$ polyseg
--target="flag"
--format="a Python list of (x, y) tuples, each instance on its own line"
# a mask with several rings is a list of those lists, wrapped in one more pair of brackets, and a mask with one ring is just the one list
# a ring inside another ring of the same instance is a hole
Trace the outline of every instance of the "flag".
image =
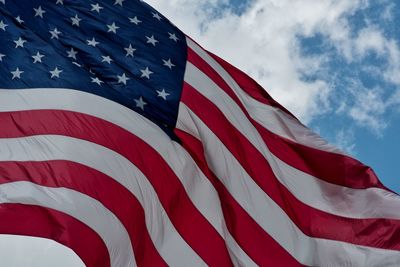
[(24, 235), (51, 239), (72, 249), (88, 267), (174, 266), (400, 266), (400, 197), (385, 187), (370, 168), (330, 145), (306, 127), (287, 110), (271, 98), (262, 87), (238, 69), (204, 49), (142, 0), (101, 0), (93, 1), (63, 0), (43, 1), (0, 0), (0, 234)]

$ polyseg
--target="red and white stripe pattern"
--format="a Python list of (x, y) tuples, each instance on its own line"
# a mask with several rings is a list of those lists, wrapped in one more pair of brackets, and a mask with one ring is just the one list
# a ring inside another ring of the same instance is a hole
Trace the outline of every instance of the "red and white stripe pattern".
[(398, 266), (400, 262), (400, 198), (382, 185), (372, 170), (333, 147), (301, 124), (295, 117), (269, 97), (261, 87), (244, 74), (217, 57), (209, 53), (188, 38), (188, 59), (176, 133), (185, 147), (197, 161), (219, 193), (226, 223), (230, 232), (247, 255), (255, 264), (265, 266), (292, 266), (296, 265), (319, 266)]
[[(74, 250), (88, 267), (165, 266), (400, 266), (400, 197), (386, 189), (379, 181), (372, 170), (332, 147), (305, 127), (286, 110), (274, 101), (252, 80), (225, 62), (204, 50), (188, 38), (188, 57), (183, 90), (175, 132), (182, 142), (174, 142), (156, 125), (137, 113), (113, 101), (77, 90), (45, 88), (9, 90), (0, 90), (0, 219), (0, 233), (34, 236), (52, 239)], [(34, 219), (35, 224), (27, 223), (26, 218)]]

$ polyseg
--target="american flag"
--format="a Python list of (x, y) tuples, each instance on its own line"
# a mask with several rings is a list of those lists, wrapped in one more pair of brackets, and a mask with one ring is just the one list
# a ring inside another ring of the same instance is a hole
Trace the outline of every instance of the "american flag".
[(205, 50), (147, 4), (138, 0), (103, 0), (89, 1), (67, 0), (0, 0), (0, 234), (24, 235), (51, 239), (72, 249), (88, 267), (175, 266), (400, 266), (400, 196), (385, 188), (371, 169), (330, 145), (303, 125), (289, 112), (275, 101), (253, 80), (223, 60)]

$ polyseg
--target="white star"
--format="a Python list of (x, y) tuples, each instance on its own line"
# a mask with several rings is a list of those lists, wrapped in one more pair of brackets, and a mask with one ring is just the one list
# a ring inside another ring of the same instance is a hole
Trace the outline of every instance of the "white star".
[(176, 43), (179, 39), (176, 35), (175, 33), (168, 33), (169, 35), (169, 39), (171, 39), (175, 41)]
[(124, 72), (121, 76), (117, 75), (118, 81), (118, 83), (124, 83), (122, 84), (126, 85), (128, 80), (130, 80), (130, 78), (128, 78), (125, 74)]
[(108, 62), (106, 63), (111, 64), (111, 61), (113, 61), (110, 56), (102, 56), (103, 60), (102, 58), (102, 62)]
[(5, 0), (0, 0), (1, 3), (5, 4)]
[(125, 48), (123, 49), (125, 49), (127, 53), (126, 55), (127, 57), (129, 56), (133, 56), (131, 57), (135, 56), (133, 54), (135, 50), (136, 52), (136, 49), (131, 46), (133, 45), (129, 44), (129, 47)]
[(90, 82), (98, 84), (100, 87), (103, 82), (104, 84), (104, 82), (100, 80), (100, 79), (96, 77), (97, 78), (91, 78), (92, 81)]
[(152, 12), (153, 18), (155, 18), (160, 21), (161, 19), (160, 15), (158, 13)]
[(15, 41), (14, 41), (16, 45), (15, 49), (16, 48), (21, 47), (23, 48), (24, 47), (24, 43), (26, 42), (28, 42), (20, 37), (19, 38), (19, 39)]
[(115, 22), (114, 21), (111, 25), (107, 25), (108, 28), (108, 32), (112, 32), (116, 34), (116, 30), (120, 28), (121, 27), (116, 26)]
[(12, 76), (13, 75), (12, 79), (14, 80), (16, 78), (20, 79), (22, 77), (20, 77), (23, 72), (24, 74), (24, 71), (20, 71), (18, 67), (17, 67), (15, 71), (11, 71)]
[(72, 26), (73, 26), (75, 25), (79, 27), (81, 25), (79, 24), (82, 19), (79, 18), (77, 14), (76, 13), (75, 17), (72, 17), (70, 18), (72, 22)]
[(36, 62), (42, 63), (42, 58), (45, 56), (43, 55), (38, 52), (37, 51), (36, 55), (32, 56), (32, 57), (34, 60), (33, 64), (34, 63), (38, 63)]
[(118, 5), (117, 4), (121, 6), (123, 6), (123, 2), (126, 0), (116, 0), (114, 4), (114, 5)]
[(147, 66), (146, 69), (142, 70), (140, 70), (142, 73), (141, 78), (146, 77), (148, 79), (150, 79), (150, 75), (153, 74), (152, 70), (151, 72)]
[(61, 34), (61, 32), (56, 28), (54, 28), (53, 31), (49, 31), (51, 35), (51, 39), (55, 39), (53, 38), (59, 39), (59, 36), (57, 36)]
[(137, 16), (136, 16), (132, 18), (129, 18), (130, 22), (133, 23), (137, 25), (142, 22), (142, 21), (137, 18)]
[(59, 78), (61, 72), (63, 72), (63, 70), (59, 70), (57, 66), (53, 71), (49, 71), (51, 74), (51, 78), (55, 78), (53, 77)]
[(40, 7), (42, 6), (37, 7), (39, 8), (34, 8), (35, 13), (35, 17), (40, 16), (38, 17), (43, 18), (43, 14), (47, 12)]
[(166, 89), (162, 89), (162, 91), (158, 91), (157, 89), (158, 97), (164, 98), (162, 99), (167, 100), (167, 96), (171, 95), (164, 90)]
[(22, 24), (22, 23), (25, 21), (21, 19), (20, 16), (18, 16), (14, 19), (16, 19), (18, 23)]
[(0, 62), (2, 62), (3, 58), (4, 56), (5, 58), (5, 55), (0, 53)]
[(76, 56), (78, 52), (76, 51), (75, 51), (72, 47), (70, 51), (67, 51), (68, 57), (69, 58), (74, 58), (72, 59), (76, 60)]
[(59, 4), (64, 5), (63, 0), (57, 0), (56, 3), (57, 4)]
[(136, 107), (138, 107), (142, 109), (143, 111), (146, 104), (147, 106), (147, 103), (143, 101), (143, 98), (141, 97), (138, 99), (134, 99), (135, 103), (136, 103)]
[(97, 11), (95, 12), (100, 13), (100, 10), (104, 8), (97, 3), (96, 4), (96, 5), (91, 4), (92, 8), (91, 11)]
[(171, 62), (171, 59), (167, 59), (169, 60), (163, 60), (164, 64), (162, 64), (170, 69), (173, 69), (171, 68), (177, 66), (175, 65)]
[(0, 22), (0, 29), (3, 29), (1, 30), (6, 31), (6, 29), (5, 29), (8, 25), (9, 24), (5, 24), (2, 19)]
[(88, 45), (90, 46), (97, 47), (95, 46), (99, 44), (100, 43), (96, 41), (95, 38), (92, 38), (92, 40), (87, 40)]
[(147, 43), (150, 43), (154, 46), (156, 46), (156, 43), (159, 42), (159, 41), (155, 39), (153, 35), (150, 37), (146, 36), (147, 40)]

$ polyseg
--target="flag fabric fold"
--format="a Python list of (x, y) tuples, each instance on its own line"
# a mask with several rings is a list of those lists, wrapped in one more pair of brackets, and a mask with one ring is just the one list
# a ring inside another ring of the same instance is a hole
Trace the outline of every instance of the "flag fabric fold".
[(54, 1), (35, 0), (31, 1), (0, 0), (0, 234), (24, 235), (51, 239), (72, 249), (88, 267), (179, 266), (400, 266), (400, 197), (385, 187), (371, 169), (332, 146), (306, 127), (287, 110), (269, 96), (264, 89), (248, 76), (220, 58), (204, 49), (147, 4), (140, 0)]

